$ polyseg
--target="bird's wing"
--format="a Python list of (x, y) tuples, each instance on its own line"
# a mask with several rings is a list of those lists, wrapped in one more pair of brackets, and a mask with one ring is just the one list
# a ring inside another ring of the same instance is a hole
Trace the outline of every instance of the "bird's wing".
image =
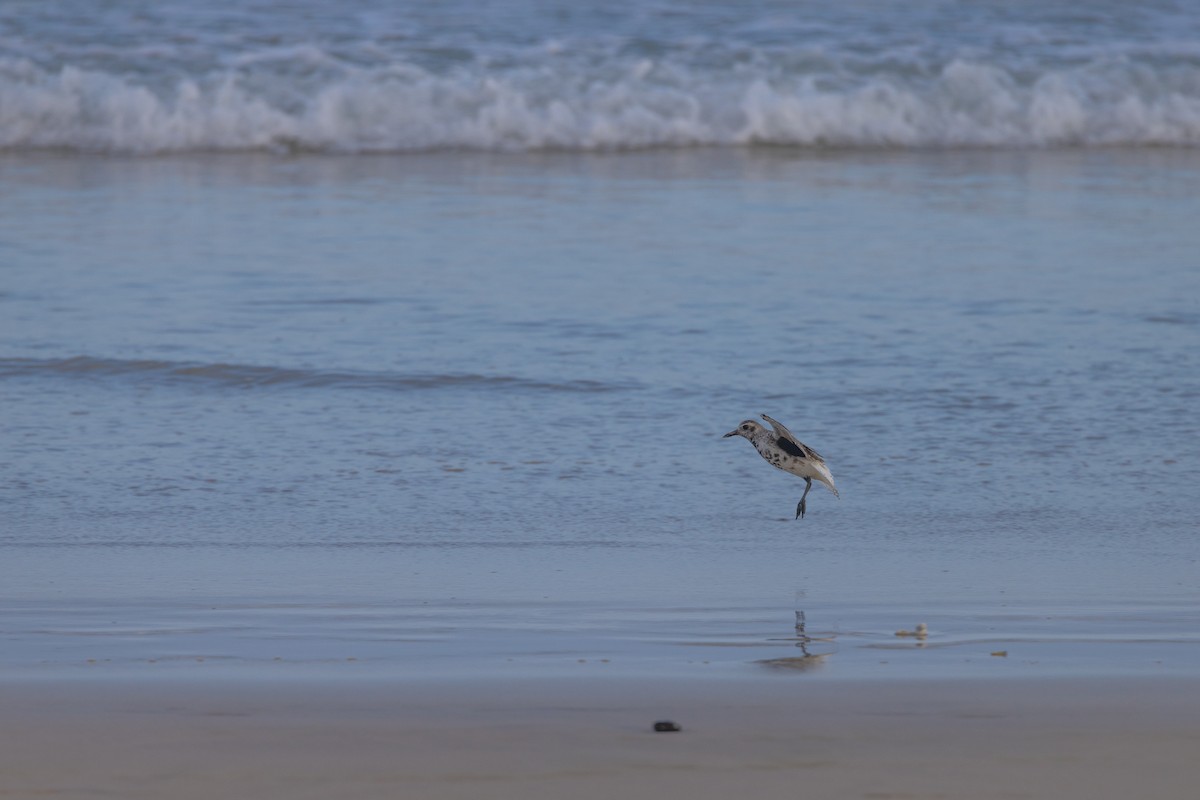
[(798, 441), (796, 437), (782, 424), (765, 413), (760, 416), (770, 424), (776, 434), (787, 438), (793, 441)]
[(808, 457), (820, 461), (825, 460), (816, 451), (804, 444), (782, 424), (771, 417), (764, 413), (761, 417), (770, 424), (777, 436), (786, 439), (794, 444)]

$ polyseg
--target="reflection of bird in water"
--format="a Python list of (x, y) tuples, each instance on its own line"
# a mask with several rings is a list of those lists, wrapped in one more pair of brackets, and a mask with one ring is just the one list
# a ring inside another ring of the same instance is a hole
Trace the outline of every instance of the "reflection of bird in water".
[(797, 645), (801, 650), (804, 658), (810, 658), (814, 657), (808, 652), (808, 644), (811, 639), (806, 632), (806, 618), (803, 610), (798, 610), (795, 612), (796, 616), (795, 628), (797, 637)]
[(802, 656), (797, 656), (769, 659), (758, 662), (772, 668), (802, 671), (813, 669), (822, 665), (828, 653), (811, 653), (808, 648), (810, 642), (832, 642), (833, 638), (815, 638), (808, 635), (805, 629), (806, 624), (804, 612), (797, 609), (795, 626), (796, 634), (796, 647), (801, 650)]
[(803, 518), (806, 508), (806, 499), (814, 478), (822, 483), (836, 496), (840, 496), (828, 466), (820, 455), (797, 439), (787, 428), (764, 413), (762, 416), (773, 428), (769, 431), (754, 420), (746, 420), (723, 437), (740, 436), (749, 440), (763, 458), (776, 467), (804, 479), (807, 486), (796, 508), (796, 518)]

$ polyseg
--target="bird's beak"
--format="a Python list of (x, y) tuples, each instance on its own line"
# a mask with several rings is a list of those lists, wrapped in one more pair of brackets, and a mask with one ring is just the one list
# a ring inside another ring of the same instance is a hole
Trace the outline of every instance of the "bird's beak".
[(734, 429), (736, 430), (731, 431), (728, 433), (724, 434), (722, 438), (729, 438), (727, 437), (738, 435), (738, 430)]

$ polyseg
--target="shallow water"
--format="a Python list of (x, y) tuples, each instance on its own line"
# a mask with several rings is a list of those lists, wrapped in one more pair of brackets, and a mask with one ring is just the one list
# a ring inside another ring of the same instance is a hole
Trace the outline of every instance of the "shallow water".
[[(1196, 668), (1200, 561), (1198, 498), (1200, 94), (1196, 9), (1171, 3), (814, 5), (637, 0), (584, 9), (576, 3), (358, 4), (119, 0), (84, 18), (68, 3), (7, 2), (0, 10), (0, 419), (0, 670), (332, 669), (415, 675), (572, 669), (731, 670), (809, 650), (826, 675), (1169, 671)], [(724, 432), (766, 411), (827, 457), (842, 498), (814, 488), (806, 520), (791, 520), (802, 486)], [(923, 621), (931, 632), (924, 643), (893, 634)]]
[[(1070, 670), (1194, 667), (1197, 653), (1196, 418), (1200, 231), (1192, 224), (1200, 155), (1187, 151), (844, 153), (704, 150), (603, 155), (435, 154), (344, 158), (200, 155), (139, 159), (23, 155), (0, 161), (0, 234), (6, 261), (0, 318), (5, 424), (0, 476), (7, 668), (114, 663), (340, 663), (349, 657), (399, 671), (513, 659), (522, 670), (608, 657), (612, 663), (740, 665), (794, 650), (794, 612), (803, 610), (828, 674), (865, 674), (894, 658), (895, 630), (927, 621), (933, 633), (920, 670), (1018, 661), (987, 656), (1011, 641), (1077, 643), (1059, 654)], [(806, 520), (791, 520), (801, 482), (764, 464), (746, 443), (719, 436), (759, 411), (774, 415), (827, 457), (843, 497), (814, 488)]]

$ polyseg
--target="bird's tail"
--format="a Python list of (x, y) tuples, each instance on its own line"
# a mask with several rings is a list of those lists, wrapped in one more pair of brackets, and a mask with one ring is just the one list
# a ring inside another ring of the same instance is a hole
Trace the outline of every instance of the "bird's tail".
[(814, 462), (811, 466), (816, 470), (818, 474), (814, 476), (816, 480), (826, 486), (834, 495), (840, 499), (840, 494), (835, 485), (833, 477), (827, 466), (823, 463), (819, 462)]

